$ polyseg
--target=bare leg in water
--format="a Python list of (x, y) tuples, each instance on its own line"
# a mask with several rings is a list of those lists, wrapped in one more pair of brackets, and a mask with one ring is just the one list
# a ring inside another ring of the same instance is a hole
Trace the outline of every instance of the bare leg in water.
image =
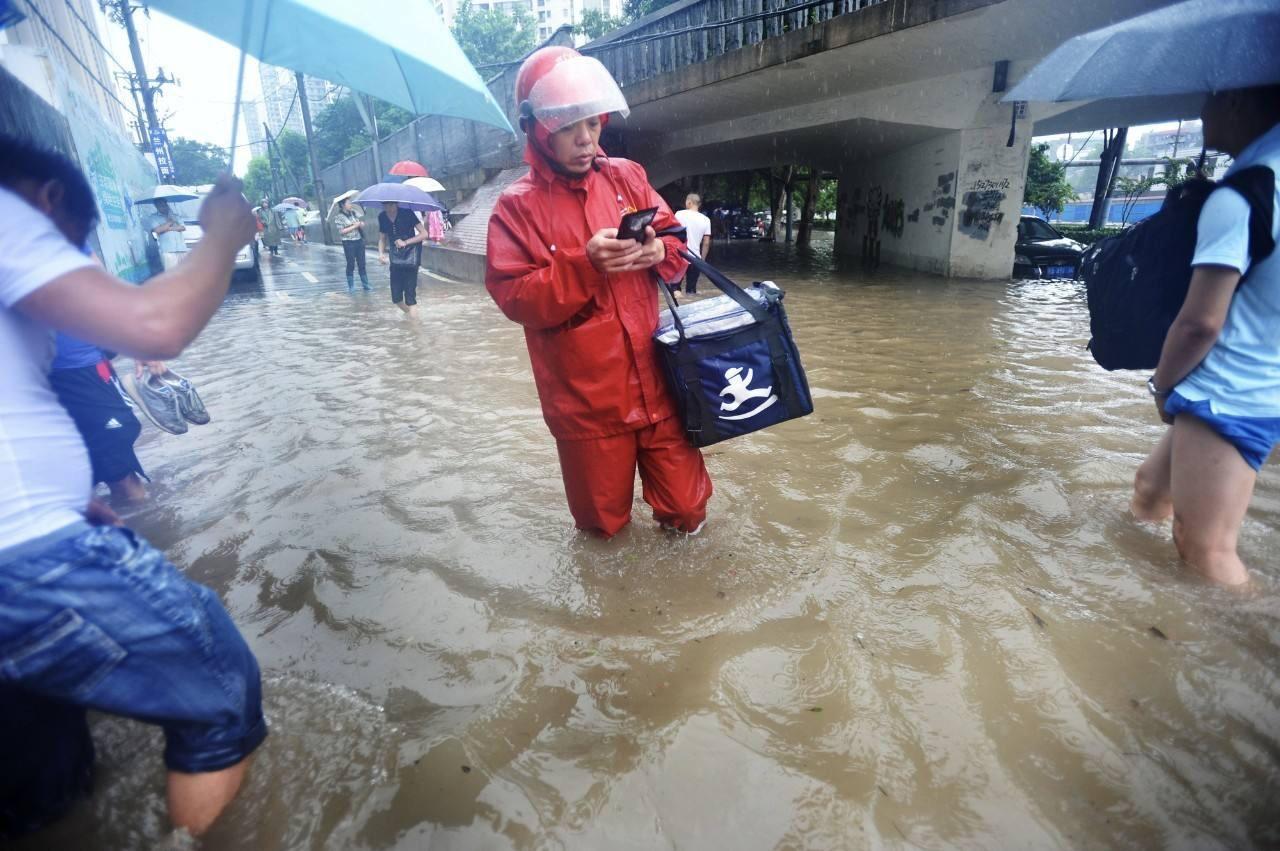
[(1234, 447), (1200, 419), (1189, 414), (1180, 414), (1137, 473), (1131, 509), (1140, 520), (1159, 521), (1173, 515), (1173, 535), (1179, 554), (1195, 571), (1213, 582), (1233, 586), (1247, 583), (1248, 573), (1237, 552), (1238, 535), (1254, 489), (1256, 474)]

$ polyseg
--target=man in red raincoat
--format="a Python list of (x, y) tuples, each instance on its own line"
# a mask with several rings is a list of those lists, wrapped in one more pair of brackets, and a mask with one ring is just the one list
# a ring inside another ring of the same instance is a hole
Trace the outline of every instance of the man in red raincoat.
[[(712, 486), (699, 451), (686, 440), (651, 340), (658, 314), (658, 280), (680, 280), (687, 264), (679, 255), (680, 239), (654, 232), (680, 226), (636, 162), (605, 157), (598, 140), (610, 112), (629, 113), (624, 97), (603, 65), (566, 47), (547, 47), (531, 55), (521, 67), (515, 85), (530, 172), (504, 192), (489, 223), (486, 288), (507, 317), (523, 325), (545, 421), (556, 440), (569, 507), (578, 527), (612, 537), (630, 521), (635, 473), (639, 469), (645, 498), (660, 525), (693, 534), (702, 527)], [(615, 238), (623, 214), (652, 207), (660, 209), (643, 242)]]

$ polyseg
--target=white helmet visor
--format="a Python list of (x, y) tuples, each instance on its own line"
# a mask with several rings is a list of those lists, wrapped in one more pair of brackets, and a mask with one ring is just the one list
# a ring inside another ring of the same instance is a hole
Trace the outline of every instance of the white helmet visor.
[(558, 63), (531, 88), (528, 101), (535, 119), (551, 133), (592, 116), (618, 112), (625, 118), (629, 113), (629, 107), (617, 84), (603, 64), (593, 57), (576, 56)]

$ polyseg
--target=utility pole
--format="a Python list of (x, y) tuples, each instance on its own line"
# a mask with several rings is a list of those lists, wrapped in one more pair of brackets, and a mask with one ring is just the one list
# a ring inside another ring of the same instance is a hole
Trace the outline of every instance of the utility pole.
[(117, 0), (110, 4), (116, 7), (128, 38), (136, 76), (135, 83), (141, 95), (148, 126), (148, 134), (160, 128), (160, 124), (155, 111), (154, 96), (158, 86), (153, 87), (145, 66), (132, 16), (134, 10), (130, 0)]
[(173, 81), (165, 78), (162, 71), (158, 79), (152, 80), (147, 73), (132, 16), (135, 10), (130, 0), (105, 0), (102, 4), (104, 12), (108, 6), (116, 11), (116, 15), (126, 31), (135, 70), (130, 84), (136, 95), (140, 93), (146, 126), (141, 132), (146, 141), (144, 147), (151, 149), (156, 156), (162, 179), (167, 176), (172, 180), (173, 174), (164, 131), (156, 113), (154, 99), (161, 85)]
[(281, 200), (284, 196), (289, 194), (290, 180), (295, 190), (295, 194), (302, 195), (302, 184), (292, 170), (278, 143), (275, 138), (268, 136), (268, 141), (269, 147), (275, 150), (276, 157), (282, 166), (287, 180), (282, 180), (282, 184), (283, 190), (281, 196)]
[(306, 91), (304, 75), (300, 72), (295, 72), (295, 76), (301, 105), (314, 191), (317, 201), (317, 209), (319, 214), (323, 241), (326, 245), (333, 244), (327, 227), (324, 203), (324, 193), (314, 143), (312, 122), (308, 96)]
[(148, 132), (146, 126), (145, 113), (139, 95), (139, 91), (134, 82), (134, 75), (121, 72), (115, 72), (114, 76), (117, 82), (123, 82), (127, 84), (131, 93), (135, 108), (133, 125), (138, 135), (138, 146), (141, 151), (149, 148)]
[(1104, 145), (1100, 157), (1100, 165), (1088, 227), (1095, 230), (1105, 228), (1107, 221), (1112, 198), (1127, 138), (1127, 126), (1118, 129), (1104, 131)]
[(385, 174), (381, 160), (379, 142), (379, 131), (377, 123), (376, 113), (371, 97), (358, 93), (353, 90), (351, 95), (371, 138), (371, 144), (375, 170), (375, 182), (379, 182)]
[(267, 124), (263, 122), (264, 133), (264, 137), (267, 141), (268, 147), (268, 159), (272, 182), (272, 194), (273, 200), (277, 203), (284, 197), (281, 191), (281, 183), (278, 171), (276, 153), (274, 147), (270, 130)]

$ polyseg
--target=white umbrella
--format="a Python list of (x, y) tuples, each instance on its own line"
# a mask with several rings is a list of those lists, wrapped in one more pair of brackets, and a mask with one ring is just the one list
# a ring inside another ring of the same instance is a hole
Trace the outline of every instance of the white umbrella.
[(446, 191), (445, 187), (435, 179), (430, 177), (412, 177), (405, 180), (404, 184), (417, 188), (429, 193)]
[(159, 200), (163, 200), (170, 203), (198, 199), (200, 195), (192, 192), (189, 188), (166, 184), (162, 184), (157, 186), (145, 197), (135, 199), (135, 203), (153, 203)]
[(345, 200), (356, 197), (359, 194), (357, 190), (352, 189), (340, 194), (333, 199), (329, 208), (329, 212), (331, 215), (335, 207)]

